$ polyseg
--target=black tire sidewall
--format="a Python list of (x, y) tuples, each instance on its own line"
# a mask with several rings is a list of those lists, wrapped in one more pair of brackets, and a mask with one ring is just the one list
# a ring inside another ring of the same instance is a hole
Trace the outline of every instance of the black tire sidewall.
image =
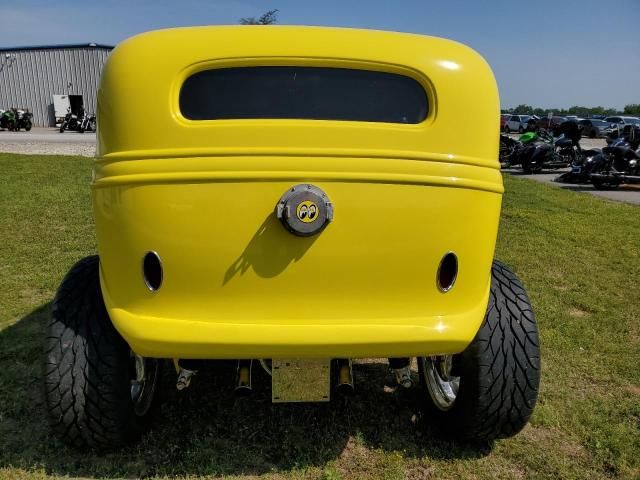
[[(51, 319), (45, 344), (44, 361), (45, 397), (51, 423), (64, 441), (77, 447), (88, 447), (106, 449), (117, 448), (138, 437), (147, 426), (152, 409), (140, 416), (135, 414), (130, 388), (131, 368), (131, 349), (115, 329), (108, 316), (100, 288), (98, 256), (90, 256), (83, 259), (73, 266), (61, 284), (54, 300)], [(62, 410), (61, 405), (72, 404), (72, 410)]]
[[(502, 263), (494, 260), (490, 297), (484, 321), (471, 344), (461, 354), (453, 356), (455, 374), (460, 377), (460, 386), (455, 402), (449, 410), (443, 412), (433, 403), (427, 390), (422, 359), (418, 360), (421, 381), (426, 399), (427, 420), (444, 436), (468, 441), (489, 441), (514, 435), (527, 424), (536, 402), (540, 378), (540, 361), (538, 337), (534, 314), (527, 296), (515, 274)], [(505, 283), (509, 283), (512, 293), (505, 293)], [(520, 318), (514, 318), (513, 311), (519, 312)]]

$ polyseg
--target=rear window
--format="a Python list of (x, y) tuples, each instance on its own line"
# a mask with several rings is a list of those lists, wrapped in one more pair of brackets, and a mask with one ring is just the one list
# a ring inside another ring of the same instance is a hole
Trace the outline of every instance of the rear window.
[(397, 74), (364, 70), (317, 67), (277, 67), (250, 67), (215, 69), (199, 72), (187, 78), (180, 90), (179, 103), (182, 115), (189, 120), (242, 119), (311, 119), (416, 124), (422, 122), (428, 114), (429, 103), (425, 90), (415, 79)]

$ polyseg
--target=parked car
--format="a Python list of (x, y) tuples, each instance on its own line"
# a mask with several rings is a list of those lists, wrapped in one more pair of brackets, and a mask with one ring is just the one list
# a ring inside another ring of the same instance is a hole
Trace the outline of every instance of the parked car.
[(567, 117), (557, 116), (553, 116), (551, 119), (544, 117), (539, 120), (537, 124), (537, 128), (542, 128), (548, 130), (552, 130), (558, 128), (563, 122), (567, 121)]
[(593, 119), (583, 119), (577, 122), (582, 126), (582, 135), (591, 138), (599, 138), (604, 137), (610, 133), (614, 127), (613, 128), (612, 124), (603, 120)]
[(626, 125), (640, 125), (640, 119), (636, 117), (626, 116), (612, 116), (605, 118), (605, 122), (609, 122), (610, 124), (619, 125), (621, 129)]
[(500, 130), (502, 131), (506, 131), (506, 126), (508, 121), (511, 116), (510, 114), (501, 114), (500, 121)]
[(508, 133), (512, 131), (516, 131), (521, 133), (525, 131), (527, 126), (527, 122), (531, 117), (528, 115), (512, 115), (507, 122), (504, 131)]

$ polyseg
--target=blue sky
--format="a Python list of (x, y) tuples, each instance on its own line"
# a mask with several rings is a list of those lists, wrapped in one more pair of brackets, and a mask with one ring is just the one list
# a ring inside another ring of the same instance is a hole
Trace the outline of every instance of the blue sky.
[(465, 43), (480, 52), (491, 64), (499, 84), (503, 108), (523, 103), (544, 107), (568, 107), (572, 105), (600, 106), (621, 108), (627, 103), (640, 103), (640, 0), (512, 0), (385, 0), (352, 1), (256, 0), (102, 0), (97, 2), (69, 0), (28, 0), (16, 1), (0, 0), (0, 47), (83, 42), (115, 44), (127, 37), (143, 31), (176, 26), (237, 23), (240, 17), (257, 16), (270, 9), (278, 8), (280, 24), (327, 25), (401, 31), (446, 37)]

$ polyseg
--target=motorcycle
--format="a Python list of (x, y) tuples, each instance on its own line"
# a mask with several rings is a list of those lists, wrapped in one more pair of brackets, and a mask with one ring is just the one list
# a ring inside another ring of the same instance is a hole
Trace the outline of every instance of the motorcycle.
[(23, 128), (27, 132), (32, 129), (33, 125), (33, 114), (26, 110), (17, 110), (15, 125), (14, 127), (16, 132)]
[(576, 153), (574, 149), (572, 140), (562, 136), (556, 139), (549, 133), (540, 129), (536, 139), (521, 152), (520, 161), (524, 174), (540, 173), (544, 169), (555, 169), (567, 167), (576, 157)]
[(521, 164), (521, 158), (526, 146), (530, 145), (538, 139), (538, 134), (535, 132), (527, 132), (520, 135), (520, 137), (516, 140), (506, 135), (500, 134), (500, 141), (499, 160), (501, 164), (501, 168), (510, 168)]
[(59, 131), (60, 133), (64, 133), (65, 130), (71, 130), (78, 131), (80, 123), (79, 122), (78, 115), (73, 114), (70, 108), (68, 108), (64, 119), (60, 126)]
[(539, 173), (544, 169), (553, 169), (564, 168), (579, 162), (583, 153), (580, 146), (579, 141), (581, 137), (581, 129), (575, 121), (567, 121), (560, 125), (556, 130), (560, 136), (556, 138), (550, 133), (544, 129), (540, 129), (537, 133), (538, 137), (536, 142), (523, 151), (521, 155), (521, 163), (523, 171), (528, 174), (535, 173)]
[(572, 140), (575, 153), (574, 158), (570, 164), (571, 170), (558, 176), (554, 181), (565, 183), (588, 183), (591, 177), (591, 173), (594, 166), (596, 158), (602, 153), (600, 149), (593, 149), (583, 150), (580, 146), (580, 139), (582, 135), (582, 130), (578, 124), (574, 121), (570, 121), (561, 123), (558, 128), (561, 133), (568, 136), (568, 138)]
[(512, 138), (504, 134), (500, 134), (499, 159), (502, 168), (509, 168), (513, 165), (516, 158), (515, 153), (520, 149), (521, 145), (519, 141)]
[(78, 132), (83, 133), (86, 131), (91, 131), (96, 132), (96, 115), (88, 115), (84, 114), (79, 122), (79, 127)]
[(602, 153), (595, 158), (593, 167), (590, 176), (591, 182), (595, 188), (601, 190), (614, 189), (623, 184), (640, 183), (640, 127), (629, 125), (624, 127), (622, 137), (613, 141), (606, 147), (602, 148)]
[(10, 131), (14, 131), (16, 124), (16, 109), (10, 109), (2, 112), (0, 116), (0, 129), (6, 129)]
[(599, 149), (590, 149), (588, 150), (581, 150), (576, 159), (570, 164), (571, 170), (560, 175), (554, 179), (555, 182), (579, 184), (591, 182), (591, 173), (596, 162), (597, 157), (603, 152)]

